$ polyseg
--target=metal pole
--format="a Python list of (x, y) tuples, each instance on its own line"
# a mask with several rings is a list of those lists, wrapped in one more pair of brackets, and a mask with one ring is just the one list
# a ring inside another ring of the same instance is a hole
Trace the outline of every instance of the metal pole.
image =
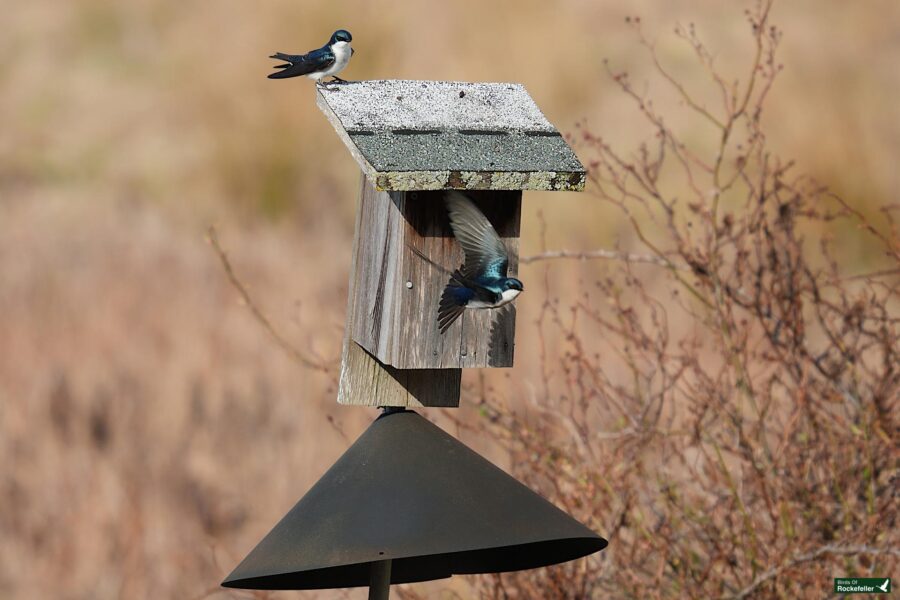
[(368, 600), (388, 600), (390, 591), (391, 573), (391, 559), (371, 563), (370, 582)]

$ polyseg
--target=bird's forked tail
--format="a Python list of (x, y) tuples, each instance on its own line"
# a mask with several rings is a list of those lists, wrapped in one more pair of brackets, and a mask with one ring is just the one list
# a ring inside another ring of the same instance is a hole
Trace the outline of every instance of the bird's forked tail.
[(450, 326), (464, 311), (468, 303), (474, 296), (474, 291), (464, 285), (462, 281), (462, 273), (458, 270), (451, 274), (451, 278), (444, 290), (439, 303), (438, 318), (439, 329), (441, 334), (445, 333)]

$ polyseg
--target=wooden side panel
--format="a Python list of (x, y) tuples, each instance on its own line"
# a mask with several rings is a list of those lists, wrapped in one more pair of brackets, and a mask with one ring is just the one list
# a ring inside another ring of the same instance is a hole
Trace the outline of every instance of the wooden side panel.
[[(442, 335), (439, 330), (437, 320), (439, 300), (453, 270), (461, 266), (464, 260), (462, 249), (452, 234), (441, 191), (406, 192), (400, 200), (398, 207), (405, 219), (404, 243), (400, 250), (399, 279), (403, 284), (399, 306), (399, 342), (388, 358), (391, 364), (408, 368), (441, 368), (508, 367), (513, 365), (515, 314), (515, 304), (496, 310), (468, 310)], [(510, 252), (510, 276), (517, 274), (521, 197), (521, 191), (468, 192), (497, 230)], [(428, 261), (411, 249), (416, 248)]]
[(383, 364), (350, 339), (344, 349), (339, 387), (338, 402), (344, 404), (371, 406), (439, 407), (458, 407), (460, 395), (461, 369), (399, 369)]
[[(439, 300), (452, 272), (463, 264), (464, 255), (450, 228), (442, 191), (379, 192), (366, 180), (361, 191), (352, 271), (348, 323), (354, 341), (382, 363), (401, 369), (448, 369), (512, 366), (514, 350), (515, 304), (494, 310), (469, 310), (442, 335), (436, 322)], [(510, 253), (510, 275), (516, 276), (518, 263), (518, 244), (521, 210), (521, 191), (481, 191), (467, 193), (484, 212), (504, 240)]]
[(351, 293), (348, 313), (353, 339), (384, 362), (394, 341), (394, 317), (396, 313), (399, 288), (397, 264), (402, 242), (402, 217), (394, 206), (389, 193), (376, 191), (369, 181), (364, 177), (360, 197), (354, 246), (354, 256), (351, 271)]
[[(455, 407), (459, 405), (461, 369), (429, 369), (409, 370), (399, 369), (383, 364), (353, 340), (354, 331), (369, 334), (373, 340), (378, 338), (382, 331), (390, 331), (390, 327), (382, 329), (385, 323), (382, 311), (384, 304), (375, 302), (364, 290), (378, 290), (390, 276), (381, 272), (382, 266), (394, 264), (389, 258), (378, 261), (367, 260), (368, 252), (381, 248), (379, 256), (390, 257), (392, 241), (386, 234), (390, 230), (388, 213), (374, 204), (374, 190), (363, 176), (358, 209), (350, 274), (347, 322), (343, 344), (341, 373), (339, 381), (338, 402), (342, 404), (370, 406), (441, 407)], [(383, 233), (369, 230), (368, 225), (382, 222)]]

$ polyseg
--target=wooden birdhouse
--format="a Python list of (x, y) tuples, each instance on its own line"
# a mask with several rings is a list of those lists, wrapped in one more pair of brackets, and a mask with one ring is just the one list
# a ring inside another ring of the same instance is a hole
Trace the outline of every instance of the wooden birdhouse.
[(506, 244), (510, 257), (509, 276), (517, 275), (522, 190), (583, 190), (586, 171), (558, 131), (549, 123), (521, 84), (384, 80), (330, 85), (318, 87), (318, 103), (362, 169), (338, 402), (375, 406), (458, 406), (461, 368), (513, 366), (515, 339), (515, 304), (491, 310), (469, 310), (443, 334), (437, 323), (438, 302), (452, 272), (463, 263), (463, 253), (450, 228), (442, 190), (462, 190), (476, 202)]

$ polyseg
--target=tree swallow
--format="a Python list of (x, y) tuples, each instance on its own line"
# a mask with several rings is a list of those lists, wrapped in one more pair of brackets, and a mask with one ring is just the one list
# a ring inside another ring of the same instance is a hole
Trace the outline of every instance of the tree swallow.
[(274, 67), (281, 70), (268, 75), (268, 78), (275, 79), (286, 78), (304, 75), (318, 82), (324, 77), (332, 76), (335, 81), (344, 82), (335, 75), (346, 67), (354, 51), (350, 45), (352, 38), (351, 34), (345, 30), (336, 30), (327, 44), (320, 48), (301, 55), (291, 55), (277, 52), (269, 58), (284, 60), (287, 64), (278, 65)]
[(513, 301), (523, 290), (523, 283), (515, 278), (507, 277), (509, 261), (508, 252), (500, 237), (485, 216), (468, 197), (457, 191), (448, 191), (445, 199), (450, 219), (451, 227), (465, 254), (464, 264), (451, 274), (450, 280), (443, 293), (439, 304), (438, 317), (440, 332), (444, 333), (466, 308), (484, 309), (501, 307)]

